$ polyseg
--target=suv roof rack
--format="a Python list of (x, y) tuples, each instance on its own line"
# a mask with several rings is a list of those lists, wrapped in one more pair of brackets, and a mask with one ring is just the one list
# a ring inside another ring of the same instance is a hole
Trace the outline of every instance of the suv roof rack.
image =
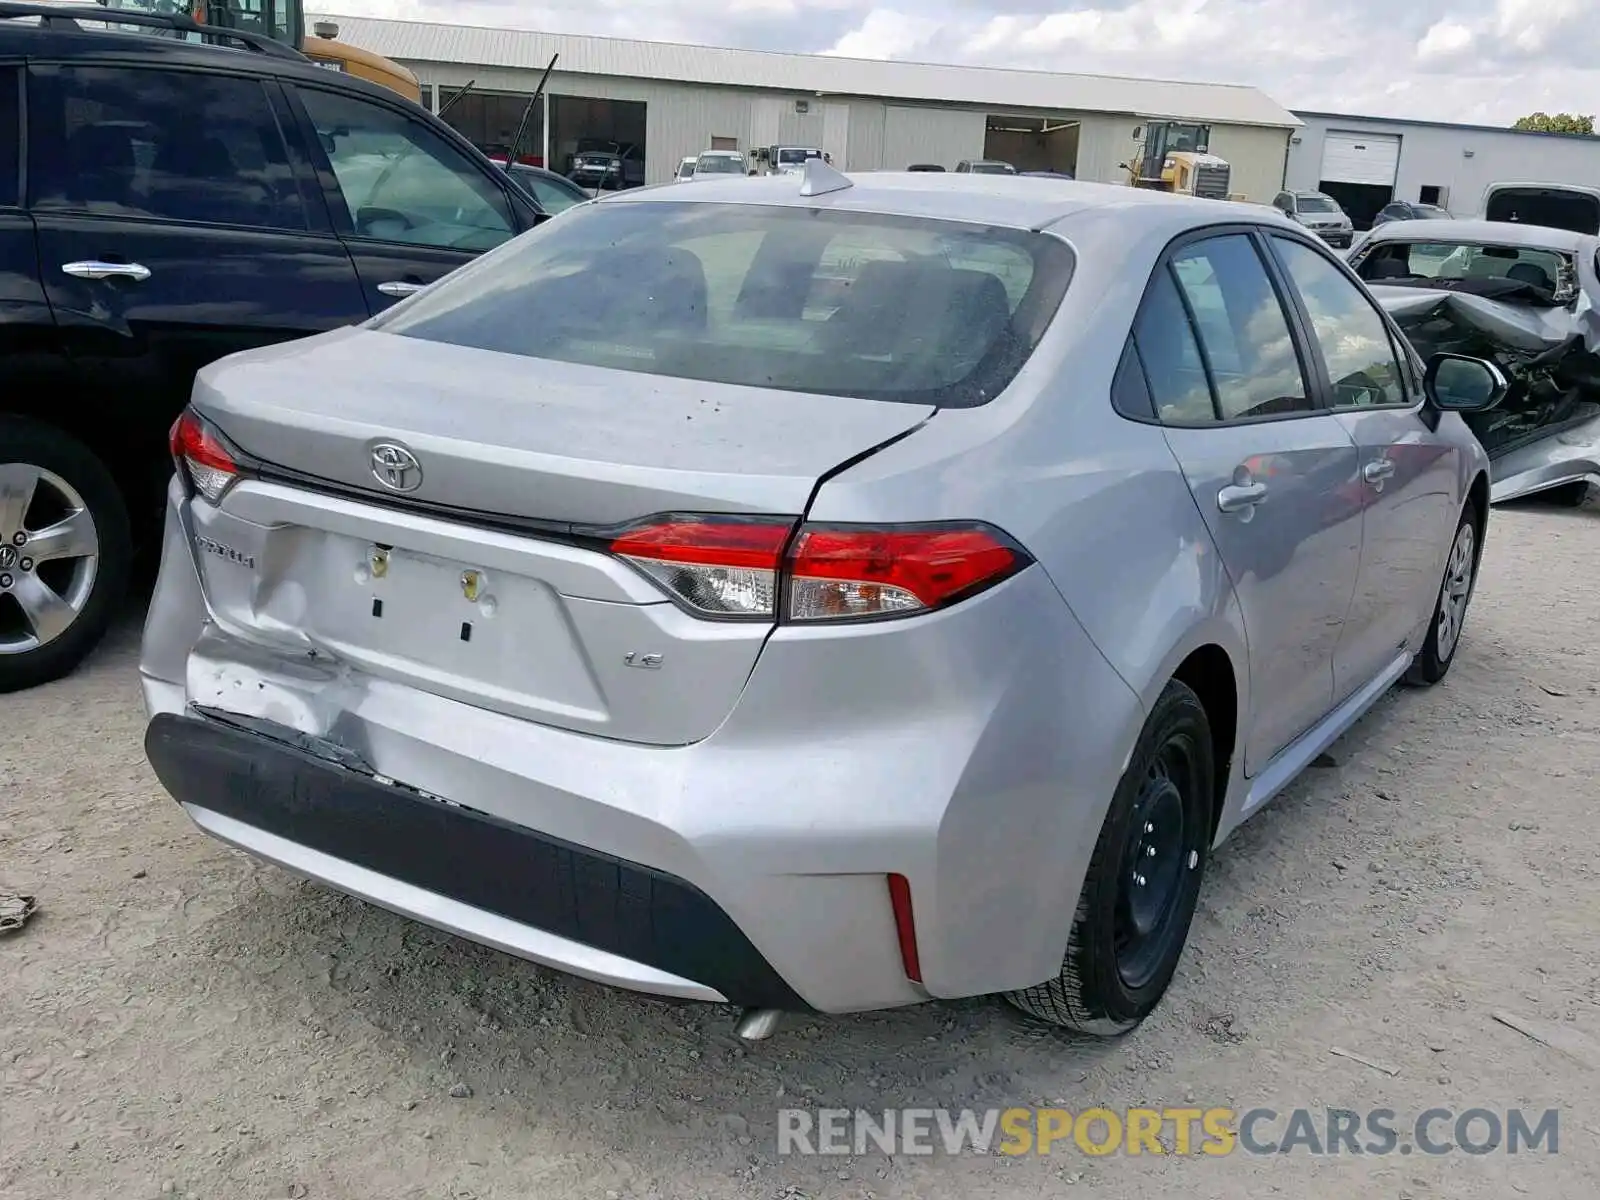
[(308, 58), (298, 50), (262, 34), (201, 24), (186, 15), (149, 13), (91, 5), (75, 5), (24, 3), (0, 0), (0, 20), (30, 17), (39, 17), (41, 27), (66, 32), (87, 32), (77, 22), (90, 21), (113, 25), (136, 25), (201, 35), (207, 39), (236, 42), (248, 50), (296, 62), (310, 62)]

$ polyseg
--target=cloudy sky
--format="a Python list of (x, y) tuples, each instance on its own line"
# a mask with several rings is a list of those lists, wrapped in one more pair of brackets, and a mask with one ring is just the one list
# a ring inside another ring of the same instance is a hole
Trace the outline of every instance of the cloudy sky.
[(869, 0), (322, 0), (319, 10), (561, 32), (620, 36), (746, 48), (1254, 84), (1290, 108), (1502, 124), (1536, 109), (1593, 113), (1600, 109), (1600, 54), (1596, 54), (1596, 0), (888, 0), (879, 8)]

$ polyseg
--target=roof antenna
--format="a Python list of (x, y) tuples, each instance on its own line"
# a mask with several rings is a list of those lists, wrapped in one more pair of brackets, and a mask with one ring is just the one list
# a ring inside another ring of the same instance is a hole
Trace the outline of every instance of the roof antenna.
[(827, 163), (820, 157), (806, 159), (803, 181), (800, 190), (800, 195), (809, 197), (844, 190), (853, 186), (853, 180)]

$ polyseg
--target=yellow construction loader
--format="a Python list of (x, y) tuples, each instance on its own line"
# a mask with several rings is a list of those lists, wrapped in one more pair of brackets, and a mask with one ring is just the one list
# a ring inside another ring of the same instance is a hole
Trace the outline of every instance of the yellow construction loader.
[(1129, 186), (1216, 199), (1230, 199), (1231, 167), (1226, 160), (1209, 152), (1210, 125), (1151, 120), (1133, 132), (1140, 151), (1128, 162), (1120, 164), (1127, 173)]

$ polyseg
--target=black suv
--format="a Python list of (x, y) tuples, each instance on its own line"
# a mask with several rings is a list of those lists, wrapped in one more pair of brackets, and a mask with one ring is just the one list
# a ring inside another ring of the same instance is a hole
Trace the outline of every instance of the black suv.
[(439, 118), (380, 86), (318, 68), (297, 52), (257, 35), (208, 31), (186, 19), (0, 2), (0, 370), (0, 693), (30, 686), (68, 673), (101, 637), (126, 587), (135, 547), (154, 546), (172, 465), (165, 440), (200, 368), (223, 355), (359, 322), (544, 219), (538, 203)]

